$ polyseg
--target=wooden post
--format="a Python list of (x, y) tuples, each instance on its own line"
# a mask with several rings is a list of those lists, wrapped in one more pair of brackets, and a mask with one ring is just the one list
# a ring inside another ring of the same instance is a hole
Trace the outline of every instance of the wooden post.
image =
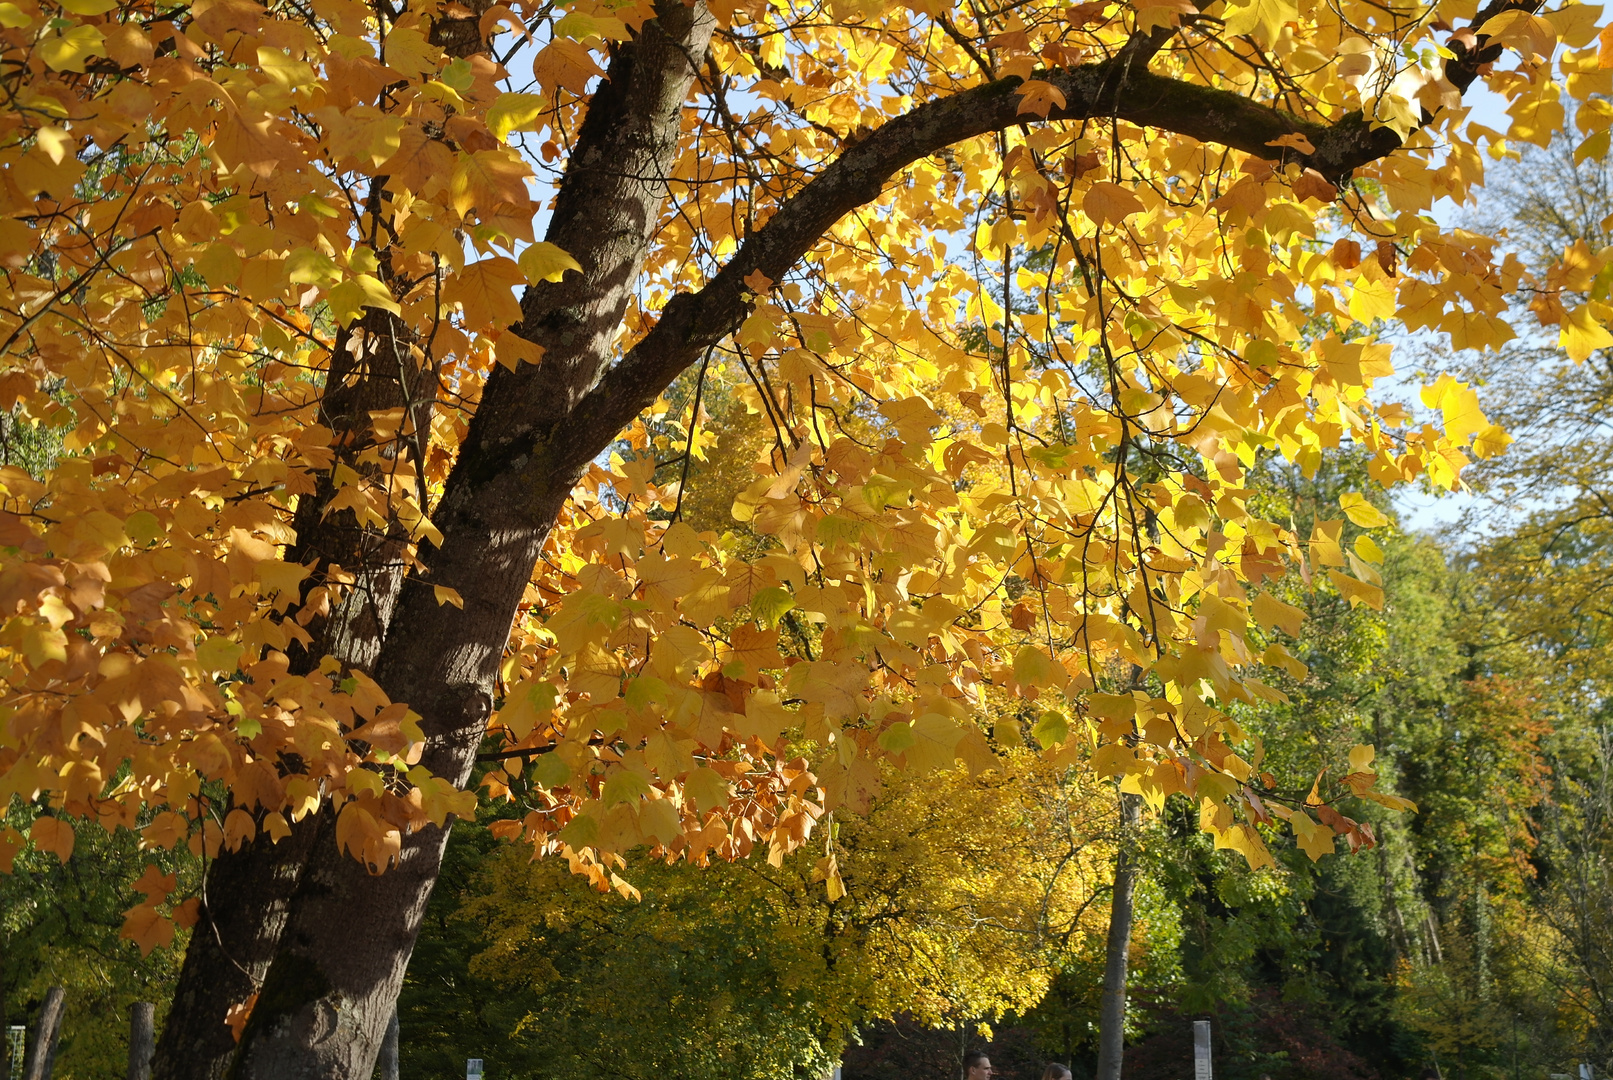
[(54, 1064), (65, 1000), (65, 990), (59, 986), (51, 986), (48, 991), (39, 1013), (38, 1023), (24, 1070), (24, 1080), (50, 1080)]
[(146, 1002), (135, 1002), (131, 1009), (130, 1037), (127, 1072), (127, 1080), (150, 1080), (155, 1041), (154, 1022), (154, 1004)]
[(379, 1080), (399, 1080), (399, 1063), (400, 1025), (397, 1009), (395, 1005), (388, 1022), (377, 1062), (379, 1073)]

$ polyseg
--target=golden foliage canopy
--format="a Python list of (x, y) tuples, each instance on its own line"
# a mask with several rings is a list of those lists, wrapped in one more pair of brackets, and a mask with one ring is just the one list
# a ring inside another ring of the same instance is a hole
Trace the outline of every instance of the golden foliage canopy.
[[(1607, 153), (1612, 83), (1596, 5), (1515, 0), (1388, 5), (1359, 0), (946, 4), (933, 0), (573, 0), (569, 2), (10, 0), (0, 7), (0, 407), (8, 408), (0, 540), (0, 797), (49, 798), (39, 844), (70, 850), (69, 817), (140, 828), (149, 846), (233, 847), (334, 807), (334, 844), (378, 868), (477, 797), (464, 789), (477, 751), (504, 763), (487, 787), (531, 804), (516, 832), (607, 882), (611, 855), (642, 844), (694, 859), (800, 846), (826, 808), (864, 805), (884, 767), (990, 769), (998, 761), (981, 725), (1013, 723), (1063, 765), (1082, 762), (1155, 799), (1177, 791), (1202, 801), (1204, 827), (1258, 865), (1270, 859), (1256, 826), (1286, 819), (1308, 852), (1373, 838), (1331, 804), (1345, 795), (1379, 799), (1366, 746), (1298, 806), (1263, 797), (1262, 749), (1225, 714), (1228, 703), (1276, 700), (1261, 666), (1294, 667), (1282, 643), (1300, 615), (1267, 588), (1289, 569), (1360, 604), (1382, 602), (1375, 544), (1340, 545), (1340, 523), (1383, 524), (1363, 496), (1305, 535), (1249, 511), (1245, 472), (1265, 453), (1311, 467), (1343, 440), (1367, 449), (1374, 480), (1458, 486), (1463, 465), (1505, 447), (1470, 386), (1444, 376), (1423, 393), (1432, 424), (1373, 396), (1394, 362), (1374, 333), (1386, 319), (1477, 349), (1507, 341), (1505, 296), (1532, 279), (1538, 315), (1576, 358), (1608, 343), (1608, 254), (1576, 245), (1539, 281), (1490, 237), (1439, 225), (1435, 201), (1468, 199), (1508, 140), (1549, 140), (1573, 97), (1585, 156)], [(721, 364), (772, 435), (725, 528), (681, 521), (685, 465), (714, 440), (699, 394)], [(1472, 121), (1460, 95), (1477, 82), (1507, 102), (1507, 132)], [(663, 393), (680, 377), (687, 412), (674, 416)]]

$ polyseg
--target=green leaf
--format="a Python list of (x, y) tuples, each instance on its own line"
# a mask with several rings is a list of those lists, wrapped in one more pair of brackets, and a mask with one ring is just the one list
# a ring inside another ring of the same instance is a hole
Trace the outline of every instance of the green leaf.
[(903, 753), (915, 745), (917, 741), (911, 724), (906, 722), (900, 722), (889, 727), (877, 737), (879, 745), (889, 753), (894, 755)]
[(1032, 729), (1031, 734), (1041, 746), (1047, 747), (1063, 743), (1067, 739), (1069, 732), (1069, 719), (1058, 711), (1050, 710), (1042, 713)]
[(548, 753), (539, 756), (532, 770), (532, 780), (545, 789), (552, 789), (563, 785), (571, 778), (572, 772), (566, 762), (556, 753)]
[(603, 786), (601, 797), (603, 804), (607, 807), (620, 803), (634, 801), (648, 793), (650, 789), (648, 783), (636, 773), (624, 768), (618, 768), (608, 776)]
[(440, 82), (461, 94), (471, 89), (474, 79), (474, 72), (471, 64), (467, 60), (460, 58), (452, 61), (443, 69), (440, 75)]
[(752, 598), (749, 606), (753, 616), (761, 620), (766, 627), (770, 629), (776, 626), (782, 616), (797, 606), (794, 596), (783, 587), (775, 586), (761, 589)]

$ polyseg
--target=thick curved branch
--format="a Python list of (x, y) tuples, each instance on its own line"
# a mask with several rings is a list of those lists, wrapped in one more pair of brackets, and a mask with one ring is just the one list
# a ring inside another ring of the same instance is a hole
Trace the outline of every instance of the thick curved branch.
[[(787, 200), (743, 245), (722, 271), (698, 292), (679, 294), (668, 303), (658, 324), (603, 377), (566, 418), (553, 443), (568, 448), (573, 466), (590, 459), (706, 349), (737, 329), (754, 304), (745, 279), (755, 273), (779, 281), (845, 214), (876, 199), (887, 183), (909, 165), (959, 142), (1040, 118), (1019, 112), (1021, 79), (1011, 76), (927, 103), (888, 123), (850, 149)], [(1358, 111), (1326, 125), (1251, 100), (1235, 92), (1193, 84), (1141, 70), (1159, 43), (1140, 51), (1127, 49), (1107, 62), (1035, 74), (1062, 93), (1066, 106), (1049, 112), (1046, 121), (1078, 121), (1093, 118), (1119, 119), (1313, 169), (1338, 184), (1357, 169), (1398, 149), (1404, 140), (1390, 128), (1374, 126)], [(1447, 63), (1446, 77), (1460, 92), (1468, 89), (1482, 66), (1500, 55), (1500, 46), (1469, 31), (1450, 42), (1457, 57)], [(1475, 29), (1504, 10), (1537, 10), (1540, 0), (1494, 0), (1474, 21)], [(1309, 154), (1272, 146), (1273, 141), (1292, 134), (1303, 135), (1315, 149)]]

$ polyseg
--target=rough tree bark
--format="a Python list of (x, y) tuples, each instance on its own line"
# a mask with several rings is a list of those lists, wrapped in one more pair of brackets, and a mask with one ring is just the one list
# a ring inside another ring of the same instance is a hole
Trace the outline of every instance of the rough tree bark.
[(154, 1004), (147, 1002), (136, 1002), (131, 1008), (129, 1050), (126, 1076), (127, 1080), (150, 1080), (152, 1060), (154, 1051)]
[[(275, 844), (262, 832), (238, 851), (221, 853), (207, 871), (200, 913), (155, 1060), (157, 1076), (222, 1077), (236, 1044), (225, 1014), (259, 990), (275, 953), (293, 895), (319, 830), (316, 816), (293, 823), (291, 835)], [(409, 533), (399, 522), (382, 531), (363, 526), (352, 512), (321, 513), (336, 489), (330, 470), (317, 477), (315, 491), (301, 500), (294, 525), (298, 536), (286, 558), (314, 567), (292, 616), (305, 624), (310, 644), (293, 643), (287, 651), (294, 673), (312, 672), (325, 654), (366, 671), (374, 666), (401, 582)], [(337, 451), (332, 461), (366, 474), (380, 471), (357, 460), (379, 444), (370, 420), (370, 413), (403, 406), (409, 411), (413, 431), (426, 431), (436, 394), (425, 389), (437, 376), (433, 366), (419, 366), (408, 352), (409, 338), (399, 319), (374, 308), (363, 319), (339, 333), (320, 410), (320, 422), (332, 430)], [(384, 461), (404, 457), (410, 424), (381, 448)], [(320, 592), (332, 585), (338, 569), (353, 582), (339, 597)], [(283, 773), (299, 772), (299, 762), (281, 762)], [(241, 904), (241, 897), (254, 897), (254, 907)]]
[(60, 1030), (65, 1008), (65, 989), (60, 986), (52, 986), (48, 990), (39, 1012), (33, 1039), (29, 1047), (23, 1074), (25, 1080), (51, 1080), (60, 1034)]
[[(492, 706), (491, 692), (512, 618), (550, 527), (592, 453), (548, 438), (607, 361), (658, 221), (679, 132), (682, 105), (703, 60), (714, 22), (704, 7), (668, 0), (635, 41), (618, 49), (583, 127), (548, 236), (585, 266), (585, 273), (531, 292), (522, 333), (546, 349), (544, 364), (494, 372), (433, 519), (444, 536), (440, 546), (423, 553), (425, 569), (406, 583), (376, 665), (376, 678), (395, 700), (408, 700), (421, 712), (428, 742), (420, 763), (436, 775), (465, 783)], [(333, 816), (325, 812), (285, 930), (231, 1067), (232, 1076), (288, 1078), (370, 1075), (446, 840), (447, 830), (430, 826), (405, 837), (396, 867), (379, 877), (336, 848)], [(437, 604), (431, 585), (454, 587), (464, 599), (463, 610)]]
[[(618, 45), (574, 145), (546, 238), (570, 253), (584, 271), (527, 290), (519, 333), (545, 349), (543, 364), (494, 369), (433, 518), (444, 542), (421, 553), (422, 569), (338, 621), (375, 649), (353, 649), (393, 699), (407, 701), (422, 714), (427, 744), (421, 764), (458, 784), (467, 779), (490, 712), (496, 671), (521, 596), (549, 531), (586, 465), (687, 366), (739, 326), (753, 303), (744, 279), (756, 272), (777, 281), (846, 213), (872, 200), (901, 169), (954, 143), (1035, 119), (1019, 114), (1018, 78), (1001, 79), (915, 108), (858, 142), (788, 199), (704, 288), (671, 299), (655, 328), (618, 359), (614, 342), (662, 214), (685, 101), (705, 60), (714, 22), (703, 3), (662, 0), (636, 39)], [(378, 877), (336, 847), (333, 816), (324, 811), (279, 846), (255, 845), (217, 861), (209, 878), (209, 933), (196, 933), (175, 1004), (158, 1058), (158, 1077), (216, 1080), (223, 1068), (238, 1078), (370, 1077), (446, 842), (447, 829), (429, 827), (405, 837), (397, 867)], [(1036, 74), (1061, 90), (1067, 103), (1048, 120), (1122, 119), (1265, 156), (1277, 155), (1337, 180), (1399, 146), (1399, 137), (1354, 115), (1326, 127), (1221, 90), (1184, 84), (1146, 70), (1168, 32), (1140, 35), (1110, 61)], [(261, 977), (262, 991), (232, 1056), (211, 977), (239, 990)], [(1461, 90), (1499, 49), (1480, 37), (1470, 48), (1454, 39), (1446, 76)], [(479, 48), (470, 19), (432, 33), (444, 46)], [(1309, 155), (1269, 145), (1291, 132), (1304, 134), (1316, 149)], [(459, 591), (464, 609), (438, 605), (431, 589), (438, 584)], [(1532, 0), (1495, 0), (1473, 25), (1509, 8), (1537, 6)], [(184, 1044), (204, 1051), (192, 1058), (176, 1051)]]
[(1141, 800), (1137, 795), (1121, 794), (1119, 800), (1119, 837), (1114, 878), (1110, 921), (1106, 942), (1106, 960), (1099, 1015), (1099, 1044), (1095, 1080), (1120, 1080), (1122, 1073), (1129, 955), (1138, 869), (1136, 853), (1136, 829), (1140, 821)]
[[(397, 520), (381, 531), (364, 525), (350, 509), (328, 514), (324, 509), (336, 492), (334, 466), (342, 465), (362, 475), (377, 475), (382, 467), (359, 460), (379, 446), (383, 462), (411, 457), (414, 469), (423, 470), (422, 450), (436, 407), (441, 358), (423, 353), (417, 362), (409, 347), (422, 344), (402, 320), (374, 307), (337, 335), (319, 407), (319, 422), (332, 431), (332, 467), (315, 477), (315, 490), (300, 498), (287, 560), (311, 567), (298, 603), (287, 613), (310, 635), (308, 644), (293, 640), (286, 651), (293, 673), (311, 673), (326, 654), (364, 671), (374, 668), (401, 586), (410, 532)], [(230, 1008), (244, 1005), (261, 988), (284, 928), (290, 903), (319, 830), (317, 815), (292, 823), (292, 835), (275, 844), (262, 832), (237, 851), (220, 853), (207, 870), (198, 922), (188, 947), (171, 1008), (153, 1059), (155, 1076), (221, 1080), (236, 1051), (236, 1038), (226, 1019)], [(431, 41), (451, 56), (468, 57), (487, 48), (478, 22), (492, 0), (468, 0), (462, 14), (447, 14), (432, 22)], [(388, 440), (378, 438), (370, 414), (401, 407), (408, 419)], [(371, 212), (379, 211), (387, 177), (377, 177), (371, 185)], [(383, 282), (392, 283), (393, 273), (389, 258), (378, 269)], [(299, 762), (284, 761), (283, 773), (299, 772)], [(330, 591), (341, 576), (351, 580), (345, 589)]]

